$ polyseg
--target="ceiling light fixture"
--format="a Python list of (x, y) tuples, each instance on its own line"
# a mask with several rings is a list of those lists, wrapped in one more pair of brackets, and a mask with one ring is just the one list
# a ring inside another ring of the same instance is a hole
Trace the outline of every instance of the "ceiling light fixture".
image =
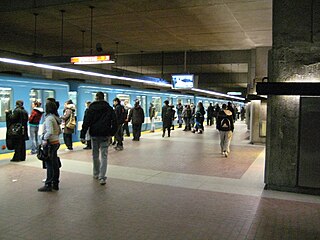
[[(167, 87), (171, 88), (172, 86), (173, 85), (161, 82), (154, 82), (148, 81), (141, 79), (125, 77), (99, 73), (81, 70), (74, 69), (70, 68), (66, 68), (55, 66), (44, 64), (35, 63), (7, 58), (0, 58), (0, 62), (19, 65), (47, 69), (58, 71), (73, 73), (85, 75), (90, 76), (94, 76), (99, 77), (106, 78), (136, 82), (144, 84), (154, 85), (163, 87)], [(211, 91), (195, 88), (191, 88), (191, 90), (196, 92), (209, 94), (210, 95), (225, 97), (226, 98), (240, 100), (244, 102), (245, 98), (231, 96), (229, 95), (217, 92)]]

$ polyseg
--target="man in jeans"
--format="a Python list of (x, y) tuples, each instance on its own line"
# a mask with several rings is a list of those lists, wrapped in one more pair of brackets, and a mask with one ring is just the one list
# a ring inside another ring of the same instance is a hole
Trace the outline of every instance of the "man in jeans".
[[(106, 185), (107, 158), (109, 141), (110, 137), (116, 133), (117, 129), (117, 123), (115, 113), (111, 106), (104, 99), (104, 94), (105, 93), (101, 92), (96, 93), (95, 101), (90, 104), (88, 111), (84, 119), (80, 136), (82, 144), (85, 142), (85, 136), (88, 129), (91, 137), (92, 144), (93, 166), (93, 178), (98, 179), (101, 185)], [(101, 151), (101, 160), (99, 157)]]

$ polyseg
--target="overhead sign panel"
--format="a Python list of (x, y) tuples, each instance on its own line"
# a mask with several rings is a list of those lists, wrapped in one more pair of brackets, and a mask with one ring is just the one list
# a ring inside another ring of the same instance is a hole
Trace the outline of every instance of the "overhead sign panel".
[(100, 55), (98, 56), (86, 56), (72, 57), (71, 59), (71, 63), (76, 64), (98, 64), (111, 63), (115, 63), (113, 62), (115, 61), (111, 60), (111, 55)]

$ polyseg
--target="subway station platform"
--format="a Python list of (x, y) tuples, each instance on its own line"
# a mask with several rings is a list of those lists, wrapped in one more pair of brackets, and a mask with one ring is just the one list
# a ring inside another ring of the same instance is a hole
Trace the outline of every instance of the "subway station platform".
[(261, 145), (250, 145), (249, 134), (244, 123), (236, 123), (230, 156), (226, 158), (220, 154), (219, 135), (215, 128), (206, 126), (204, 134), (195, 134), (177, 129), (173, 131), (170, 138), (161, 136), (161, 132), (143, 134), (139, 142), (133, 142), (129, 137), (125, 139), (123, 151), (116, 151), (110, 145), (108, 159), (108, 174), (107, 185), (101, 186), (92, 176), (92, 162), (91, 151), (82, 149), (83, 145), (76, 143), (75, 151), (67, 152), (61, 147), (59, 154), (62, 161), (60, 191), (47, 193), (37, 192), (37, 188), (41, 187), (45, 172), (41, 167), (41, 162), (32, 155), (28, 155), (25, 162), (13, 163), (9, 162), (9, 157), (0, 161), (0, 239), (5, 240), (40, 239), (69, 240), (104, 239), (165, 240), (258, 239), (320, 239), (320, 197), (308, 195), (263, 190), (265, 148)]

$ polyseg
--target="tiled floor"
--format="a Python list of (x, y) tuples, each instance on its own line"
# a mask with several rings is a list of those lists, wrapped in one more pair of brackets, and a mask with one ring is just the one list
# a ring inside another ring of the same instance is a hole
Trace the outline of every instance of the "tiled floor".
[(247, 138), (248, 134), (243, 124), (237, 124), (231, 150), (230, 158), (225, 158), (219, 154), (218, 135), (214, 128), (207, 128), (203, 136), (179, 130), (174, 131), (171, 138), (162, 138), (160, 133), (142, 135), (141, 142), (132, 142), (130, 138), (125, 138), (125, 151), (117, 152), (110, 147), (109, 154), (108, 181), (106, 186), (100, 186), (92, 177), (92, 167), (90, 151), (86, 151), (79, 147), (73, 152), (59, 152), (63, 162), (60, 191), (51, 193), (40, 193), (36, 191), (45, 175), (38, 160), (29, 155), (27, 161), (22, 163), (11, 163), (7, 160), (0, 161), (0, 239), (58, 239), (158, 239), (204, 240), (216, 239), (320, 239), (320, 197), (263, 190), (264, 146), (249, 145)]

